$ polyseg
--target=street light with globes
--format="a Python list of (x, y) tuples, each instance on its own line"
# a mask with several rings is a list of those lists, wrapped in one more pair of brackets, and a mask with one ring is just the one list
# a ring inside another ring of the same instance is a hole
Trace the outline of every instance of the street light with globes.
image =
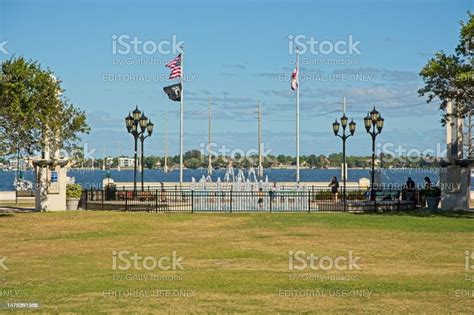
[[(343, 203), (344, 211), (346, 211), (347, 206), (346, 183), (347, 179), (346, 178), (347, 169), (346, 164), (346, 141), (349, 137), (354, 135), (356, 128), (356, 124), (351, 118), (351, 121), (348, 125), (348, 119), (344, 112), (343, 115), (340, 119), (341, 123), (338, 122), (336, 118), (335, 122), (332, 125), (334, 134), (342, 139), (343, 147)], [(339, 135), (340, 126), (342, 126), (342, 135)], [(349, 125), (349, 134), (346, 134), (346, 129)]]
[(364, 125), (367, 133), (371, 135), (372, 141), (372, 148), (371, 183), (371, 188), (370, 195), (371, 201), (375, 201), (376, 195), (374, 187), (375, 173), (375, 143), (377, 135), (381, 133), (384, 126), (384, 118), (380, 114), (375, 108), (374, 106), (373, 110), (367, 114), (367, 115), (364, 119)]
[[(144, 167), (143, 163), (144, 155), (144, 140), (152, 135), (154, 125), (136, 106), (135, 110), (125, 118), (125, 123), (128, 133), (132, 134), (134, 138), (134, 194), (135, 196), (137, 183), (136, 184), (137, 170), (137, 152), (138, 140), (142, 141), (141, 142), (141, 187), (143, 192), (144, 186), (144, 173), (143, 175)], [(144, 134), (147, 133), (147, 135)]]

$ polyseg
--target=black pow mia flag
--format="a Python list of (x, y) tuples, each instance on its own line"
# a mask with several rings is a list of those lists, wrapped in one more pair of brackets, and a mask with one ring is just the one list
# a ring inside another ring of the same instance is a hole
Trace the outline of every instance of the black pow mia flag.
[(177, 83), (163, 88), (164, 92), (168, 95), (169, 99), (173, 101), (181, 101), (181, 90), (182, 88), (181, 83)]

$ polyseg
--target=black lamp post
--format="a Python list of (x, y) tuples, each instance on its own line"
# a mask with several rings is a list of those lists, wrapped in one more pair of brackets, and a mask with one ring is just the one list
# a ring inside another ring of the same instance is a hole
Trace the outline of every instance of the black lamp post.
[(375, 201), (376, 194), (374, 189), (375, 169), (375, 142), (376, 138), (382, 131), (384, 124), (384, 118), (382, 118), (379, 112), (374, 107), (372, 111), (364, 118), (364, 125), (366, 129), (367, 133), (371, 134), (372, 142), (372, 165), (371, 170), (372, 168), (371, 179), (371, 201)]
[[(343, 203), (344, 211), (346, 211), (347, 200), (346, 189), (346, 141), (349, 137), (354, 135), (356, 127), (356, 123), (351, 119), (351, 122), (348, 124), (348, 119), (344, 113), (341, 119), (341, 123), (338, 122), (336, 118), (335, 122), (332, 125), (334, 134), (342, 139), (343, 147)], [(338, 134), (340, 127), (342, 124), (342, 135)], [(349, 130), (350, 134), (346, 134), (346, 129), (349, 125)]]
[[(140, 120), (140, 126), (142, 130), (141, 134), (139, 138), (141, 142), (141, 186), (142, 192), (144, 189), (144, 140), (152, 135), (154, 124), (150, 121), (149, 121), (144, 114)], [(145, 133), (144, 135), (145, 129), (147, 132), (149, 134), (145, 136)]]
[[(153, 130), (153, 125), (143, 113), (137, 107), (133, 111), (131, 116), (130, 114), (125, 118), (125, 122), (127, 130), (134, 138), (134, 194), (135, 196), (137, 183), (136, 179), (137, 175), (137, 153), (138, 139), (140, 139), (142, 144), (142, 150), (141, 154), (142, 158), (142, 167), (141, 165), (142, 173), (142, 191), (143, 189), (143, 158), (144, 154), (143, 150), (144, 140), (152, 134)], [(147, 136), (144, 135), (145, 131), (149, 132)]]

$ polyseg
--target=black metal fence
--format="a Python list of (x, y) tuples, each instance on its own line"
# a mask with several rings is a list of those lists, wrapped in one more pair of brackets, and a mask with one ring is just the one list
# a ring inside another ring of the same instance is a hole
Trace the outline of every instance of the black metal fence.
[[(123, 190), (84, 190), (81, 198), (80, 207), (87, 210), (112, 210), (162, 212), (270, 212), (309, 212), (330, 211), (335, 212), (344, 211), (344, 205), (341, 194), (334, 195), (327, 189), (314, 189), (299, 191), (282, 190), (278, 191), (204, 191), (182, 190), (147, 190), (143, 191)], [(409, 192), (390, 190), (378, 191), (376, 201), (368, 201), (367, 191), (347, 191), (346, 211), (355, 212), (379, 212), (409, 210), (423, 205), (418, 191)]]

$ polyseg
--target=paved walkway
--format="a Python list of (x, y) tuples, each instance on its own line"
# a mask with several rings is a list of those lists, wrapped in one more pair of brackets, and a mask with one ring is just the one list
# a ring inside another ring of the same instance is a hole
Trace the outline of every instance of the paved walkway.
[(33, 212), (36, 210), (33, 208), (24, 207), (18, 206), (0, 206), (0, 213), (22, 213), (29, 212)]

